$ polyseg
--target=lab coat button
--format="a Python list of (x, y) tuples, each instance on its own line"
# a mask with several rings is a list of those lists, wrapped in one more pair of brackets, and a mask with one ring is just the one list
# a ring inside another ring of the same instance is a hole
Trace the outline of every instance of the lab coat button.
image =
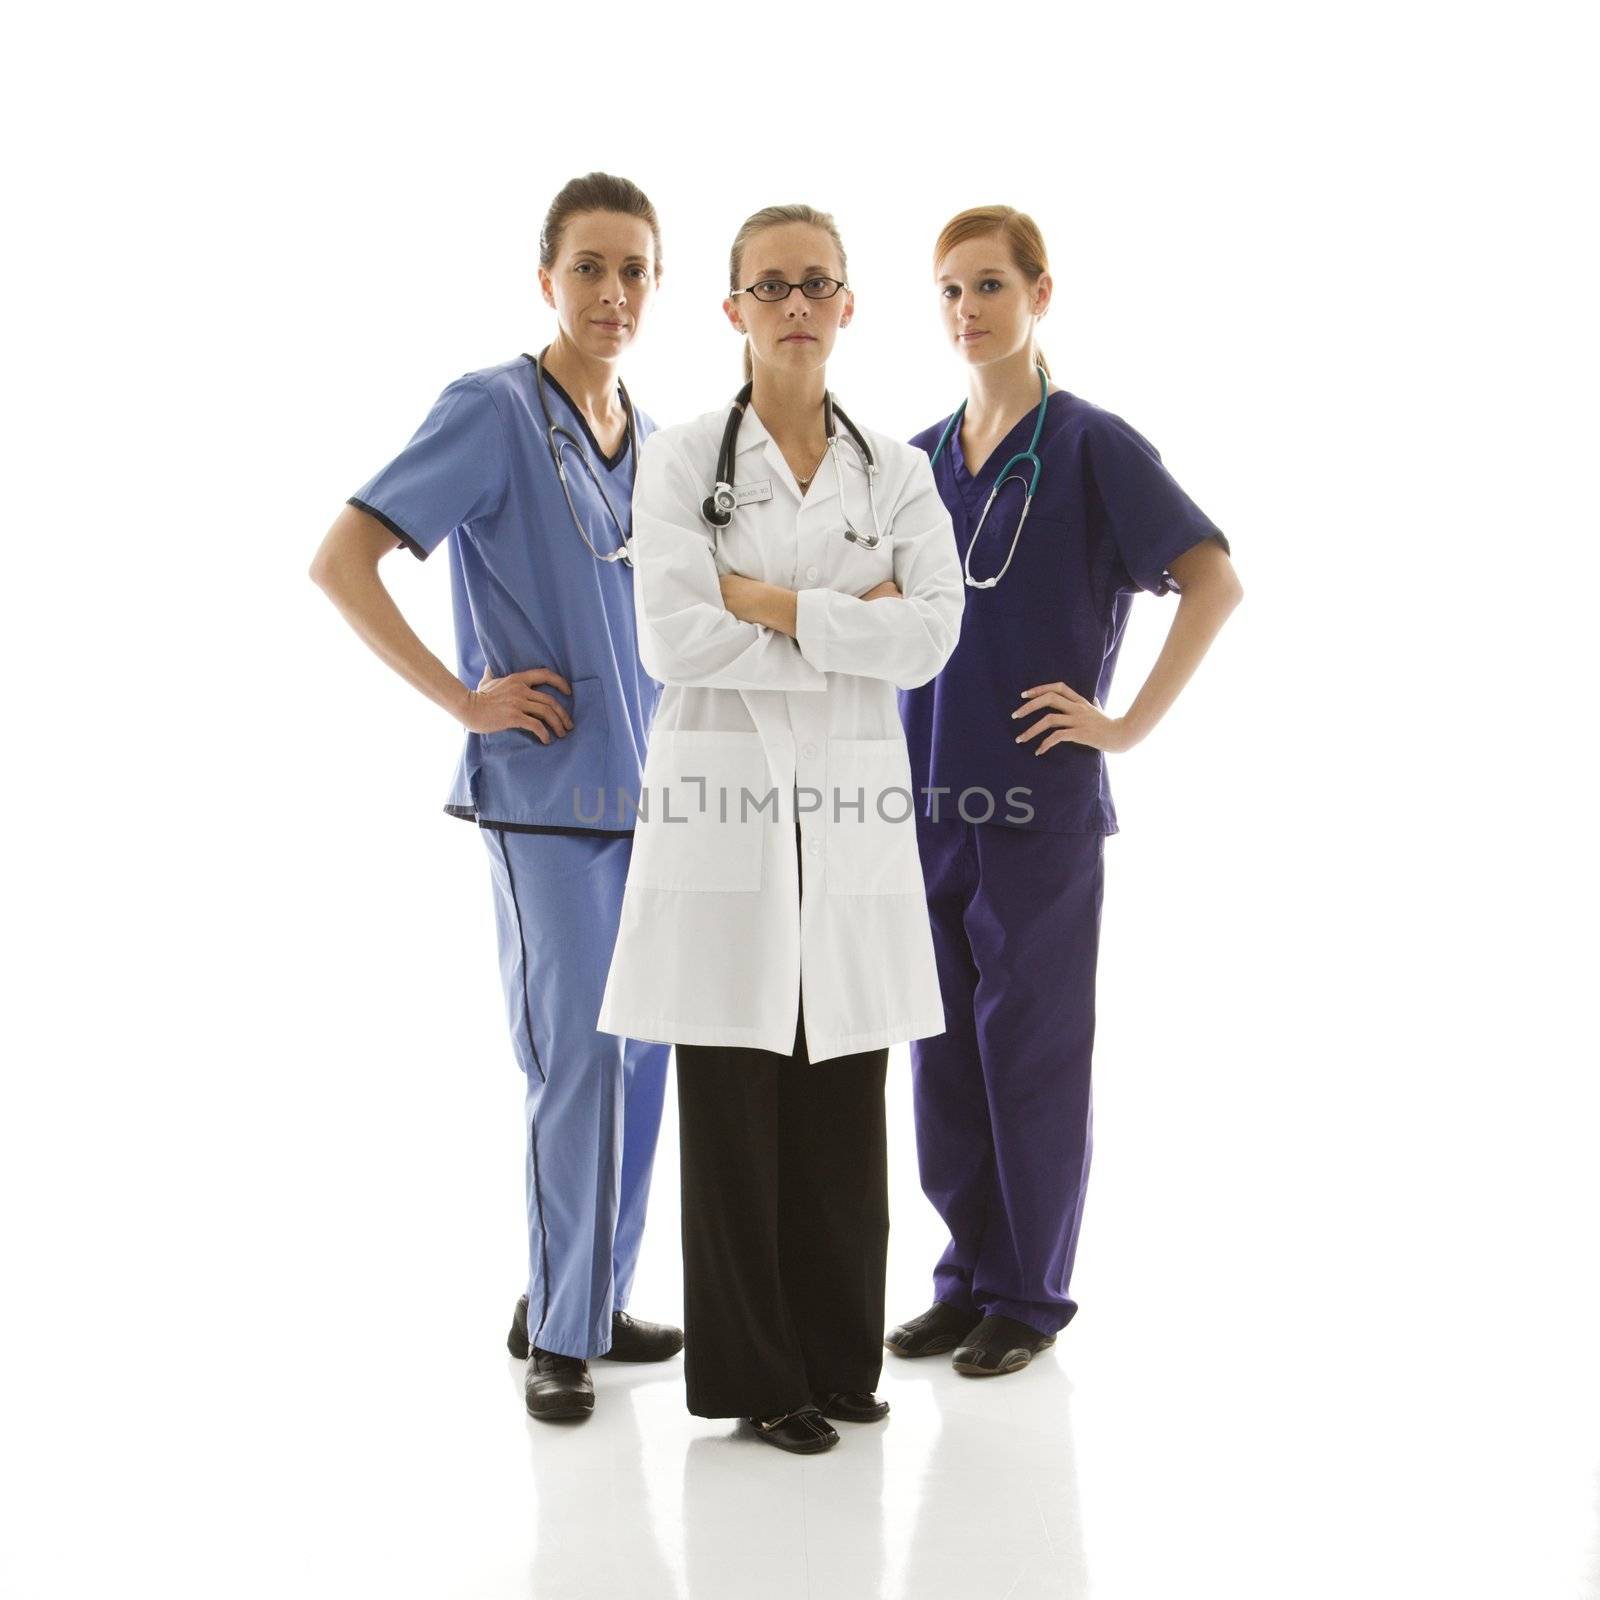
[(805, 575), (807, 580), (814, 582), (818, 578), (819, 570), (816, 566), (811, 566), (806, 569)]
[(817, 754), (817, 747), (815, 743), (807, 742), (802, 748), (802, 754), (805, 759), (814, 759)]

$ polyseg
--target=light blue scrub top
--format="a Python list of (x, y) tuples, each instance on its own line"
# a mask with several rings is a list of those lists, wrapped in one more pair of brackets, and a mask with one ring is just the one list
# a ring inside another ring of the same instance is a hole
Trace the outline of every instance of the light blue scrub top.
[[(458, 677), (476, 689), (486, 665), (494, 677), (537, 667), (552, 668), (572, 684), (571, 701), (547, 684), (540, 689), (568, 706), (575, 727), (546, 745), (520, 728), (467, 736), (445, 811), (481, 825), (535, 831), (631, 833), (649, 727), (661, 687), (639, 665), (631, 567), (595, 560), (575, 527), (549, 452), (532, 359), (523, 357), (462, 376), (446, 388), (407, 447), (349, 500), (381, 522), (421, 560), (449, 538)], [(551, 419), (578, 437), (626, 529), (636, 463), (625, 438), (615, 457), (605, 458), (575, 404), (546, 373)], [(578, 515), (596, 549), (608, 553), (617, 543), (616, 528), (569, 446), (567, 476)], [(656, 425), (635, 409), (640, 444)]]

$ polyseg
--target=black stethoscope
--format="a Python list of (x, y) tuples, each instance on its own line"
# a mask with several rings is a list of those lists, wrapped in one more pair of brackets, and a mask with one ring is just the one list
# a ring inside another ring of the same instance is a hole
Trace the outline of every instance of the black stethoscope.
[[(867, 550), (875, 550), (883, 540), (875, 503), (875, 479), (878, 469), (867, 440), (827, 390), (823, 399), (827, 451), (833, 458), (845, 538)], [(738, 502), (733, 481), (733, 463), (740, 424), (751, 397), (754, 383), (747, 382), (736, 396), (726, 424), (716, 464), (716, 481), (712, 494), (702, 503), (702, 516), (714, 531), (728, 526)], [(839, 451), (839, 438), (835, 419), (843, 423), (860, 455), (867, 482), (867, 494), (874, 531), (870, 536), (859, 532), (851, 523), (844, 502), (844, 478)]]
[[(631, 565), (630, 538), (591, 462), (586, 447), (564, 426), (552, 421), (547, 399), (543, 358), (547, 347), (536, 357), (526, 357), (534, 363), (538, 395), (547, 431), (547, 443), (575, 526), (594, 558), (607, 564), (621, 560)], [(609, 553), (603, 554), (596, 549), (583, 525), (572, 497), (564, 464), (564, 452), (569, 446), (575, 451), (604, 505), (617, 531), (620, 546)], [(619, 378), (617, 388), (625, 411), (628, 448), (633, 454), (636, 471), (638, 442), (633, 408), (625, 387)]]

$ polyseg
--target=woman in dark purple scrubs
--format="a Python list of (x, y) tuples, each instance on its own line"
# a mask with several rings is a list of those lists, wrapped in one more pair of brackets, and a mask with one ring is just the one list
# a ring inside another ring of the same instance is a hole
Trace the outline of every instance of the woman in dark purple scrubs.
[[(910, 1045), (921, 1184), (951, 1233), (934, 1273), (934, 1306), (886, 1335), (889, 1350), (906, 1357), (951, 1353), (956, 1371), (976, 1377), (1017, 1371), (1049, 1344), (1077, 1309), (1068, 1291), (1091, 1152), (1091, 1070), (1104, 837), (1118, 830), (1103, 757), (1139, 743), (1171, 706), (1242, 594), (1225, 537), (1167, 473), (1155, 449), (1122, 419), (1050, 383), (1035, 335), (1053, 292), (1042, 236), (1031, 218), (1006, 206), (963, 211), (942, 230), (933, 257), (946, 332), (967, 365), (969, 390), (962, 408), (912, 441), (928, 452), (967, 567), (967, 600), (958, 647), (934, 681), (899, 696), (919, 799), (917, 826), (947, 1025), (945, 1034)], [(1103, 707), (1134, 593), (1181, 594), (1166, 642), (1146, 681), (1121, 717)]]

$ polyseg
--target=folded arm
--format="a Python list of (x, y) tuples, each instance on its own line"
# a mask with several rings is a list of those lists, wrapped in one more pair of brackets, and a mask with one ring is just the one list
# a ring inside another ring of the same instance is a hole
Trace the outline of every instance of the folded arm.
[(824, 690), (825, 673), (804, 658), (794, 638), (772, 627), (738, 618), (726, 606), (716, 567), (711, 536), (699, 514), (703, 490), (668, 440), (653, 434), (642, 449), (634, 498), (633, 570), (640, 657), (647, 672), (666, 685), (741, 689)]
[(902, 597), (875, 601), (824, 588), (799, 591), (796, 608), (796, 638), (803, 658), (820, 670), (887, 679), (901, 689), (915, 688), (937, 675), (956, 646), (964, 603), (963, 575), (950, 518), (940, 499), (926, 458), (919, 451), (903, 493), (885, 521), (893, 540), (893, 580)]

